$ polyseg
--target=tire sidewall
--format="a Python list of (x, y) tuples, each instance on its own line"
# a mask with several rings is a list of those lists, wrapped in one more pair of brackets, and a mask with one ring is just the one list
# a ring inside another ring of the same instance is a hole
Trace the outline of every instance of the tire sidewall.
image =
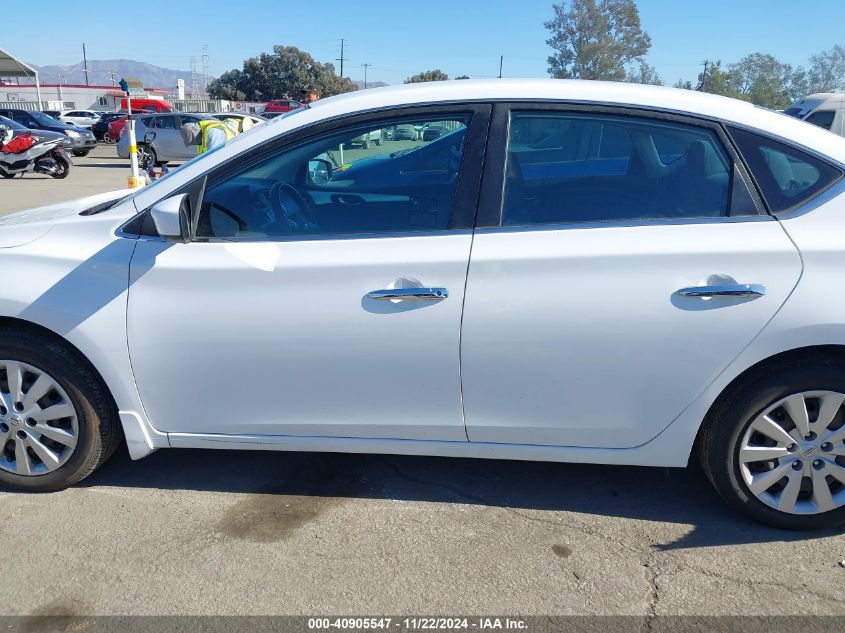
[(53, 490), (65, 488), (79, 479), (79, 473), (87, 473), (92, 456), (97, 456), (102, 449), (99, 430), (100, 419), (94, 407), (78, 382), (75, 373), (62, 366), (62, 361), (48, 352), (17, 345), (13, 342), (2, 342), (0, 346), (0, 358), (7, 360), (16, 360), (33, 366), (45, 372), (58, 382), (67, 394), (76, 411), (78, 427), (77, 443), (71, 456), (66, 463), (55, 470), (41, 475), (23, 476), (0, 469), (0, 486), (8, 486), (20, 489), (43, 490)]
[(775, 509), (761, 501), (750, 491), (741, 474), (739, 463), (740, 443), (750, 425), (762, 411), (786, 396), (809, 391), (827, 390), (845, 393), (845, 363), (815, 363), (799, 367), (780, 368), (757, 378), (746, 384), (727, 399), (712, 421), (714, 428), (711, 447), (706, 458), (709, 462), (709, 475), (720, 494), (731, 506), (761, 522), (778, 528), (796, 530), (821, 529), (845, 523), (845, 506), (823, 514), (805, 515), (791, 515)]

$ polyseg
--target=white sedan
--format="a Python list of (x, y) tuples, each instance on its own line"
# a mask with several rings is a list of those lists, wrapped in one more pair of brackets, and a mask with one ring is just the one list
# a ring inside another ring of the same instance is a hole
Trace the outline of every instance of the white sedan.
[(81, 127), (90, 128), (102, 118), (99, 113), (89, 110), (74, 110), (72, 111), (66, 111), (61, 114), (59, 118), (60, 121)]
[[(132, 195), (113, 193), (0, 218), (0, 483), (17, 489), (50, 490), (76, 483), (106, 461), (124, 437), (133, 459), (165, 447), (411, 454), (684, 467), (694, 451), (725, 502), (761, 522), (785, 528), (813, 529), (845, 523), (845, 299), (836, 290), (845, 272), (845, 140), (800, 121), (741, 102), (689, 91), (621, 84), (550, 80), (441, 82), (371, 90), (318, 101), (239, 136)], [(350, 149), (350, 140), (402, 125), (436, 127), (443, 133), (417, 143), (385, 142), (379, 148)]]

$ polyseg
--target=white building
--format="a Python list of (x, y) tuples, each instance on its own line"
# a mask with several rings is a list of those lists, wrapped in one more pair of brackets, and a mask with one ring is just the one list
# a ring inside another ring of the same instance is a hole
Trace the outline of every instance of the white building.
[[(95, 85), (57, 84), (41, 84), (40, 88), (42, 104), (40, 109), (53, 110), (69, 110), (78, 109), (115, 111), (120, 109), (120, 101), (125, 96), (120, 87)], [(35, 109), (38, 99), (35, 84), (0, 83), (0, 107)], [(164, 99), (170, 90), (158, 88), (144, 88), (147, 97)]]

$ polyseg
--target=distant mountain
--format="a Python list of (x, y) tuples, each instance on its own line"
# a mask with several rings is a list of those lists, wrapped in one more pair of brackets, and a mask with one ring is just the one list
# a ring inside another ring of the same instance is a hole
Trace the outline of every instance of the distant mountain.
[[(178, 79), (182, 78), (190, 89), (191, 77), (190, 71), (173, 70), (141, 62), (121, 59), (113, 60), (88, 60), (89, 76), (89, 83), (96, 85), (112, 85), (111, 69), (115, 70), (115, 77), (118, 81), (125, 76), (139, 79), (145, 87), (171, 89), (175, 88)], [(85, 84), (84, 64), (80, 62), (70, 66), (56, 65), (36, 67), (40, 74), (40, 82), (47, 84), (53, 84), (61, 82), (67, 84)]]
[[(387, 86), (390, 84), (380, 81), (371, 81), (367, 80), (367, 88), (374, 88)], [(364, 88), (364, 80), (351, 80), (355, 83), (359, 90)]]

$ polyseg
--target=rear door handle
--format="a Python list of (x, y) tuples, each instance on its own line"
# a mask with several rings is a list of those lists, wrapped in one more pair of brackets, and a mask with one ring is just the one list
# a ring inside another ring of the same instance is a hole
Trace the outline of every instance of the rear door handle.
[(715, 296), (742, 298), (748, 298), (764, 296), (766, 292), (765, 286), (761, 284), (731, 284), (729, 285), (721, 285), (703, 286), (683, 288), (677, 291), (679, 295), (693, 297), (717, 297)]
[(446, 288), (439, 287), (413, 287), (409, 288), (387, 289), (375, 290), (367, 293), (366, 297), (371, 299), (380, 300), (441, 300), (448, 297), (448, 292)]

